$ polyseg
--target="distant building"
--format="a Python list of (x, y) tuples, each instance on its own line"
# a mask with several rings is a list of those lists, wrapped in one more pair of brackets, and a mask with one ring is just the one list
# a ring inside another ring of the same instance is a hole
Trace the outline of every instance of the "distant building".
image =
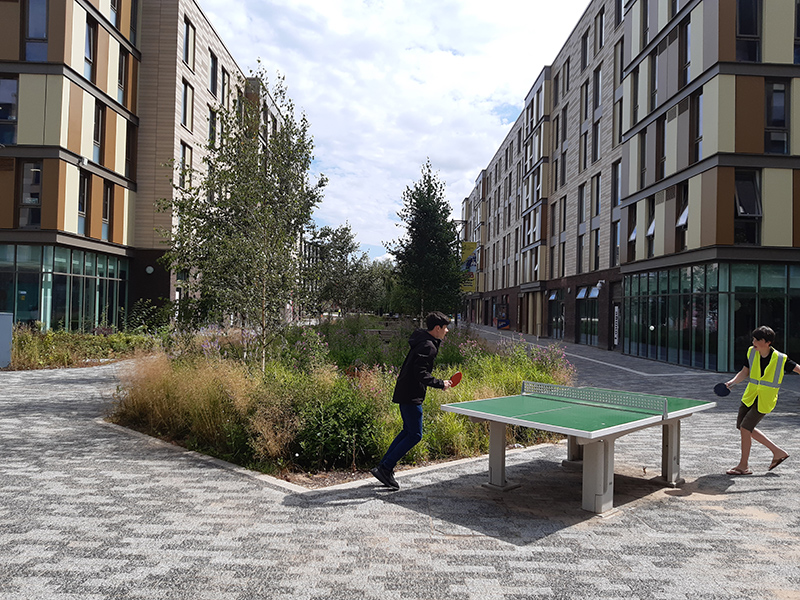
[(157, 211), (155, 201), (173, 195), (171, 161), (200, 167), (207, 142), (216, 136), (215, 114), (219, 106), (229, 106), (243, 90), (233, 89), (244, 75), (194, 0), (22, 0), (0, 3), (0, 258), (0, 312), (12, 312), (17, 322), (41, 321), (46, 326), (88, 331), (99, 325), (118, 325), (137, 298), (174, 299), (180, 286), (158, 261), (166, 248), (158, 230), (172, 227), (172, 215)]
[(505, 318), (514, 330), (710, 370), (735, 370), (743, 362), (751, 330), (762, 323), (773, 327), (778, 335), (776, 346), (800, 357), (800, 49), (796, 0), (593, 0), (551, 66), (545, 66), (525, 100), (525, 108), (487, 167), (476, 177), (476, 187), (463, 204), (466, 240), (480, 242), (479, 291), (469, 296), (466, 311), (471, 321), (494, 325)]

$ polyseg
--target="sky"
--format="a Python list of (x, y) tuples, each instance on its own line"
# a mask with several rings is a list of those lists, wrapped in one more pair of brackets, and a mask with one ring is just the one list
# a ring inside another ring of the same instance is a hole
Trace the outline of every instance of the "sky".
[(306, 113), (314, 140), (313, 178), (322, 172), (328, 179), (323, 199), (313, 215), (318, 226), (336, 227), (348, 223), (362, 248), (373, 259), (386, 258), (385, 243), (399, 240), (405, 232), (398, 216), (404, 191), (420, 178), (422, 165), (428, 160), (445, 186), (452, 219), (461, 219), (461, 202), (469, 195), (481, 170), (487, 166), (523, 108), (525, 97), (544, 66), (551, 64), (589, 4), (589, 0), (493, 0), (349, 0), (198, 0), (207, 17), (245, 74), (256, 68), (259, 58), (270, 76), (281, 73), (297, 110)]

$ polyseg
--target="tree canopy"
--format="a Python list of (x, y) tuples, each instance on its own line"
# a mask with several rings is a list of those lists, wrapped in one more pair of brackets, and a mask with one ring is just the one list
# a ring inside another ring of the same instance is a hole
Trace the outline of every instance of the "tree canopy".
[(398, 215), (405, 225), (406, 231), (403, 237), (387, 245), (396, 262), (399, 289), (396, 296), (410, 313), (423, 315), (430, 311), (456, 312), (460, 306), (463, 275), (461, 268), (460, 242), (456, 224), (451, 218), (451, 209), (445, 197), (445, 184), (440, 181), (429, 160), (422, 166), (420, 179), (407, 187), (403, 194), (403, 206)]
[(218, 107), (201, 169), (179, 164), (174, 197), (163, 200), (163, 207), (173, 214), (173, 229), (165, 233), (170, 246), (165, 258), (168, 265), (178, 276), (182, 293), (178, 314), (182, 321), (195, 324), (228, 321), (253, 329), (262, 344), (306, 302), (307, 287), (303, 285), (306, 263), (300, 255), (300, 239), (310, 223), (313, 209), (321, 201), (326, 179), (322, 175), (314, 182), (309, 174), (313, 158), (313, 142), (305, 113), (298, 118), (281, 76), (271, 88), (263, 69), (238, 85), (242, 92), (231, 108)]

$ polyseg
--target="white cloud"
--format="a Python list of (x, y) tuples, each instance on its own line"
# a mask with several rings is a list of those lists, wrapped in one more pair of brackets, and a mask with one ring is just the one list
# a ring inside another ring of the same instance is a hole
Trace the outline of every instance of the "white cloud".
[(360, 243), (374, 247), (401, 237), (397, 215), (405, 188), (419, 178), (421, 166), (428, 157), (444, 182), (455, 219), (460, 217), (461, 201), (469, 194), (481, 169), (488, 164), (522, 107), (525, 96), (544, 66), (551, 63), (589, 4), (589, 0), (560, 0), (556, 7), (538, 0), (496, 0), (492, 4), (476, 0), (267, 0), (232, 3), (227, 0), (199, 0), (204, 11), (241, 67), (248, 73), (259, 57), (269, 73), (282, 72), (296, 107), (307, 113), (315, 143), (315, 169), (329, 177), (324, 200), (314, 214), (318, 224), (336, 226), (349, 222)]

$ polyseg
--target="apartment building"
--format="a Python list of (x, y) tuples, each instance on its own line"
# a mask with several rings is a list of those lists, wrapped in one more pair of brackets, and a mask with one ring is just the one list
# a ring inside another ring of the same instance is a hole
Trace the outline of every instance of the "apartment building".
[[(772, 326), (779, 336), (775, 346), (800, 356), (800, 129), (798, 1), (792, 0), (593, 0), (551, 66), (546, 66), (525, 101), (525, 108), (501, 148), (522, 130), (521, 213), (500, 236), (520, 230), (520, 242), (508, 251), (520, 287), (507, 287), (489, 276), (496, 263), (485, 261), (478, 291), (470, 300), (468, 316), (476, 322), (496, 323), (497, 314), (486, 307), (507, 304), (511, 329), (709, 370), (736, 370), (743, 361), (752, 328), (763, 323)], [(490, 192), (476, 189), (465, 202), (465, 213), (476, 223), (493, 219)], [(478, 180), (482, 182), (498, 161), (498, 153)], [(488, 255), (491, 242), (478, 239)], [(474, 224), (466, 235), (482, 230)]]
[(165, 250), (159, 230), (171, 227), (172, 215), (158, 211), (156, 201), (173, 195), (171, 162), (199, 166), (209, 139), (216, 135), (215, 110), (229, 103), (233, 86), (243, 75), (194, 0), (20, 0), (0, 2), (0, 18), (3, 34), (0, 38), (0, 312), (12, 312), (16, 322), (42, 322), (44, 326), (86, 331), (102, 325), (120, 325), (128, 308), (139, 298), (174, 298), (176, 284), (157, 260)]

